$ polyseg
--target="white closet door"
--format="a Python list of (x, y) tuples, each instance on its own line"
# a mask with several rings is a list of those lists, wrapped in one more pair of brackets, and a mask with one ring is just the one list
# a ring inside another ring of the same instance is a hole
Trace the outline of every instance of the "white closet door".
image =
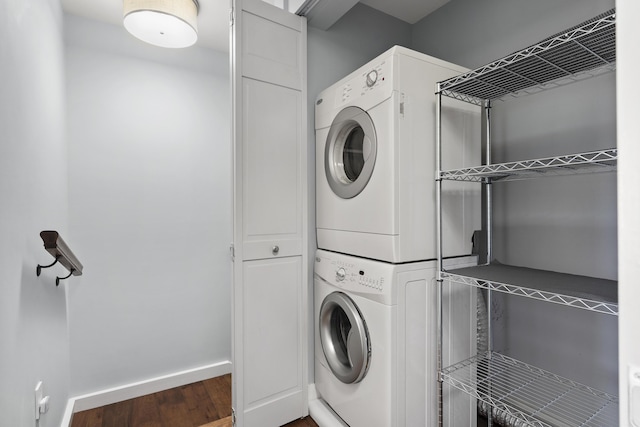
[(307, 399), (307, 273), (307, 239), (306, 110), (306, 20), (258, 0), (233, 0), (231, 47), (233, 100), (234, 205), (233, 332), (233, 404), (237, 427), (277, 427), (308, 414)]

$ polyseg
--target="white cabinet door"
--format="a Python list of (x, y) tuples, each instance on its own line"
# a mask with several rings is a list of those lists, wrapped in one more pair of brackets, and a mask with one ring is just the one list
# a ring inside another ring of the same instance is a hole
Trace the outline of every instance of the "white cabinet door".
[(308, 264), (307, 258), (306, 97), (306, 20), (258, 0), (234, 0), (231, 44), (233, 104), (234, 202), (233, 335), (233, 404), (237, 427), (276, 427), (308, 414), (307, 399), (307, 275), (304, 269)]
[(302, 92), (253, 79), (243, 78), (242, 85), (242, 125), (243, 145), (242, 164), (243, 224), (242, 235), (244, 259), (271, 258), (276, 247), (278, 256), (300, 255), (302, 248), (302, 204), (301, 157), (303, 136), (301, 126)]
[(243, 321), (242, 335), (243, 357), (241, 361), (234, 361), (242, 364), (244, 372), (242, 384), (235, 384), (243, 390), (244, 421), (241, 426), (280, 426), (300, 417), (306, 415), (306, 378), (304, 374), (306, 370), (302, 357), (306, 344), (306, 324), (302, 301), (302, 265), (300, 256), (269, 260), (243, 261), (244, 277), (243, 305), (246, 312)]

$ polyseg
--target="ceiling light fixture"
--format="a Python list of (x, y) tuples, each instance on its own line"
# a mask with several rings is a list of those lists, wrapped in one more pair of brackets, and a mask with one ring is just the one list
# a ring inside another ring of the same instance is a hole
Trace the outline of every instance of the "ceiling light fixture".
[(199, 6), (197, 0), (123, 0), (124, 12), (123, 24), (129, 33), (141, 40), (157, 46), (169, 48), (182, 48), (192, 46), (197, 40), (197, 18)]

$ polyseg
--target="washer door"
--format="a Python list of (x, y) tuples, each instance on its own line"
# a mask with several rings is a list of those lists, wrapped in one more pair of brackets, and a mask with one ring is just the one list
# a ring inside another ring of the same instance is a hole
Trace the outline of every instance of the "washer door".
[(377, 143), (374, 125), (368, 113), (357, 107), (351, 106), (344, 109), (336, 116), (331, 125), (325, 147), (325, 172), (330, 187), (337, 196), (346, 199), (352, 198), (359, 194), (366, 186), (373, 172), (377, 150)]
[(369, 334), (364, 320), (358, 308), (351, 298), (342, 292), (333, 292), (326, 297), (321, 305), (319, 317), (319, 327), (320, 339), (325, 357), (332, 372), (341, 381), (346, 384), (359, 383), (366, 375), (369, 367), (371, 352)]

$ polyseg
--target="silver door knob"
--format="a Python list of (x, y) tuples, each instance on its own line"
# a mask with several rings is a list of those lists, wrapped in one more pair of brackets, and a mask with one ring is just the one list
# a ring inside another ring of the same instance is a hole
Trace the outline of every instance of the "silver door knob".
[(272, 253), (273, 255), (277, 255), (279, 252), (279, 245), (278, 247), (277, 245), (272, 247)]

